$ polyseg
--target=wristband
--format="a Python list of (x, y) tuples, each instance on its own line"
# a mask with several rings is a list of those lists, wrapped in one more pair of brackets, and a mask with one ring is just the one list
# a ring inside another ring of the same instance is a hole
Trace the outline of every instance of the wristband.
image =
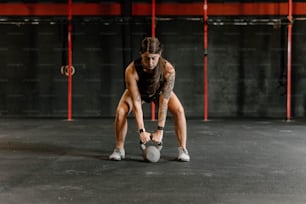
[(144, 131), (145, 133), (145, 129), (144, 128), (140, 128), (142, 129), (139, 129), (139, 134), (143, 133)]
[(157, 126), (157, 130), (164, 130), (164, 127), (160, 126)]

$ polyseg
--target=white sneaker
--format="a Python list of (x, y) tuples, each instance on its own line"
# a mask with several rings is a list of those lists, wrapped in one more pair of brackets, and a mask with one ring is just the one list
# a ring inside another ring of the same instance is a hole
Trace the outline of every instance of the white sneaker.
[(179, 151), (178, 160), (186, 162), (190, 161), (190, 157), (187, 149), (182, 147), (179, 147), (178, 150)]
[(120, 161), (120, 160), (125, 158), (125, 151), (126, 150), (122, 149), (115, 148), (113, 152), (109, 157), (110, 160)]

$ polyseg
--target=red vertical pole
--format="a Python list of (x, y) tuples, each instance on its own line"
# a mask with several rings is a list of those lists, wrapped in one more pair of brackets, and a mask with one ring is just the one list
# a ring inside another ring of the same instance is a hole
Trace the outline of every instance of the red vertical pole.
[(72, 30), (72, 0), (68, 0), (68, 114), (67, 118), (69, 122), (70, 121), (72, 120), (72, 40), (71, 36)]
[(288, 39), (287, 58), (287, 120), (290, 120), (291, 118), (291, 79), (291, 74), (292, 70), (291, 70), (292, 52), (292, 0), (288, 0), (288, 18), (289, 22), (288, 27)]
[(203, 19), (204, 23), (204, 31), (203, 35), (204, 39), (203, 38), (204, 44), (204, 74), (203, 78), (204, 84), (204, 121), (207, 121), (208, 119), (208, 76), (207, 78), (208, 72), (208, 58), (207, 56), (208, 52), (207, 47), (208, 49), (208, 26), (207, 21), (208, 17), (207, 12), (208, 9), (207, 0), (204, 0), (204, 7), (203, 5), (204, 15)]
[[(151, 36), (154, 37), (155, 37), (155, 28), (156, 24), (155, 19), (156, 8), (156, 4), (155, 0), (152, 0), (151, 10), (152, 9), (151, 15), (152, 13), (151, 22)], [(156, 118), (155, 113), (155, 105), (152, 101), (151, 106), (151, 119), (153, 122)]]
[(152, 0), (152, 10), (151, 14), (152, 12), (151, 23), (151, 33), (152, 37), (155, 37), (155, 31), (156, 21), (155, 17), (156, 13), (156, 1), (154, 0)]

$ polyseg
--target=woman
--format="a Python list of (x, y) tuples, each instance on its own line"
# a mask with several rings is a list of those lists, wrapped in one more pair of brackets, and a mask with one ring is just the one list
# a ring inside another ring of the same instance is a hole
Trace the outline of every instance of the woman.
[[(186, 120), (183, 106), (173, 90), (175, 79), (175, 69), (169, 62), (162, 57), (162, 48), (158, 38), (147, 37), (142, 40), (140, 48), (140, 57), (129, 64), (125, 72), (126, 89), (123, 94), (116, 109), (115, 127), (116, 139), (116, 145), (114, 151), (109, 158), (112, 160), (120, 160), (125, 158), (124, 144), (127, 132), (127, 117), (130, 112), (133, 111), (138, 129), (139, 137), (140, 141), (144, 144), (151, 140), (157, 143), (161, 143), (163, 138), (163, 132), (166, 121), (167, 112), (168, 110), (173, 114), (175, 126), (175, 131), (179, 145), (178, 150), (179, 151), (178, 160), (183, 161), (189, 161), (190, 157), (186, 147), (187, 137), (187, 133)], [(158, 107), (158, 113), (157, 128), (155, 132), (150, 133), (145, 130), (145, 126), (143, 116), (142, 104), (154, 102)]]

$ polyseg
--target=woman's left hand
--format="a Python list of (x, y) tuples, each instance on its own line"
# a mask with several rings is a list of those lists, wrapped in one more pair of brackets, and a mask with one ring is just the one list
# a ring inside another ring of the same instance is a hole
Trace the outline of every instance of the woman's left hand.
[(163, 130), (157, 130), (151, 134), (151, 140), (156, 143), (159, 144), (163, 143), (162, 142), (163, 136)]

